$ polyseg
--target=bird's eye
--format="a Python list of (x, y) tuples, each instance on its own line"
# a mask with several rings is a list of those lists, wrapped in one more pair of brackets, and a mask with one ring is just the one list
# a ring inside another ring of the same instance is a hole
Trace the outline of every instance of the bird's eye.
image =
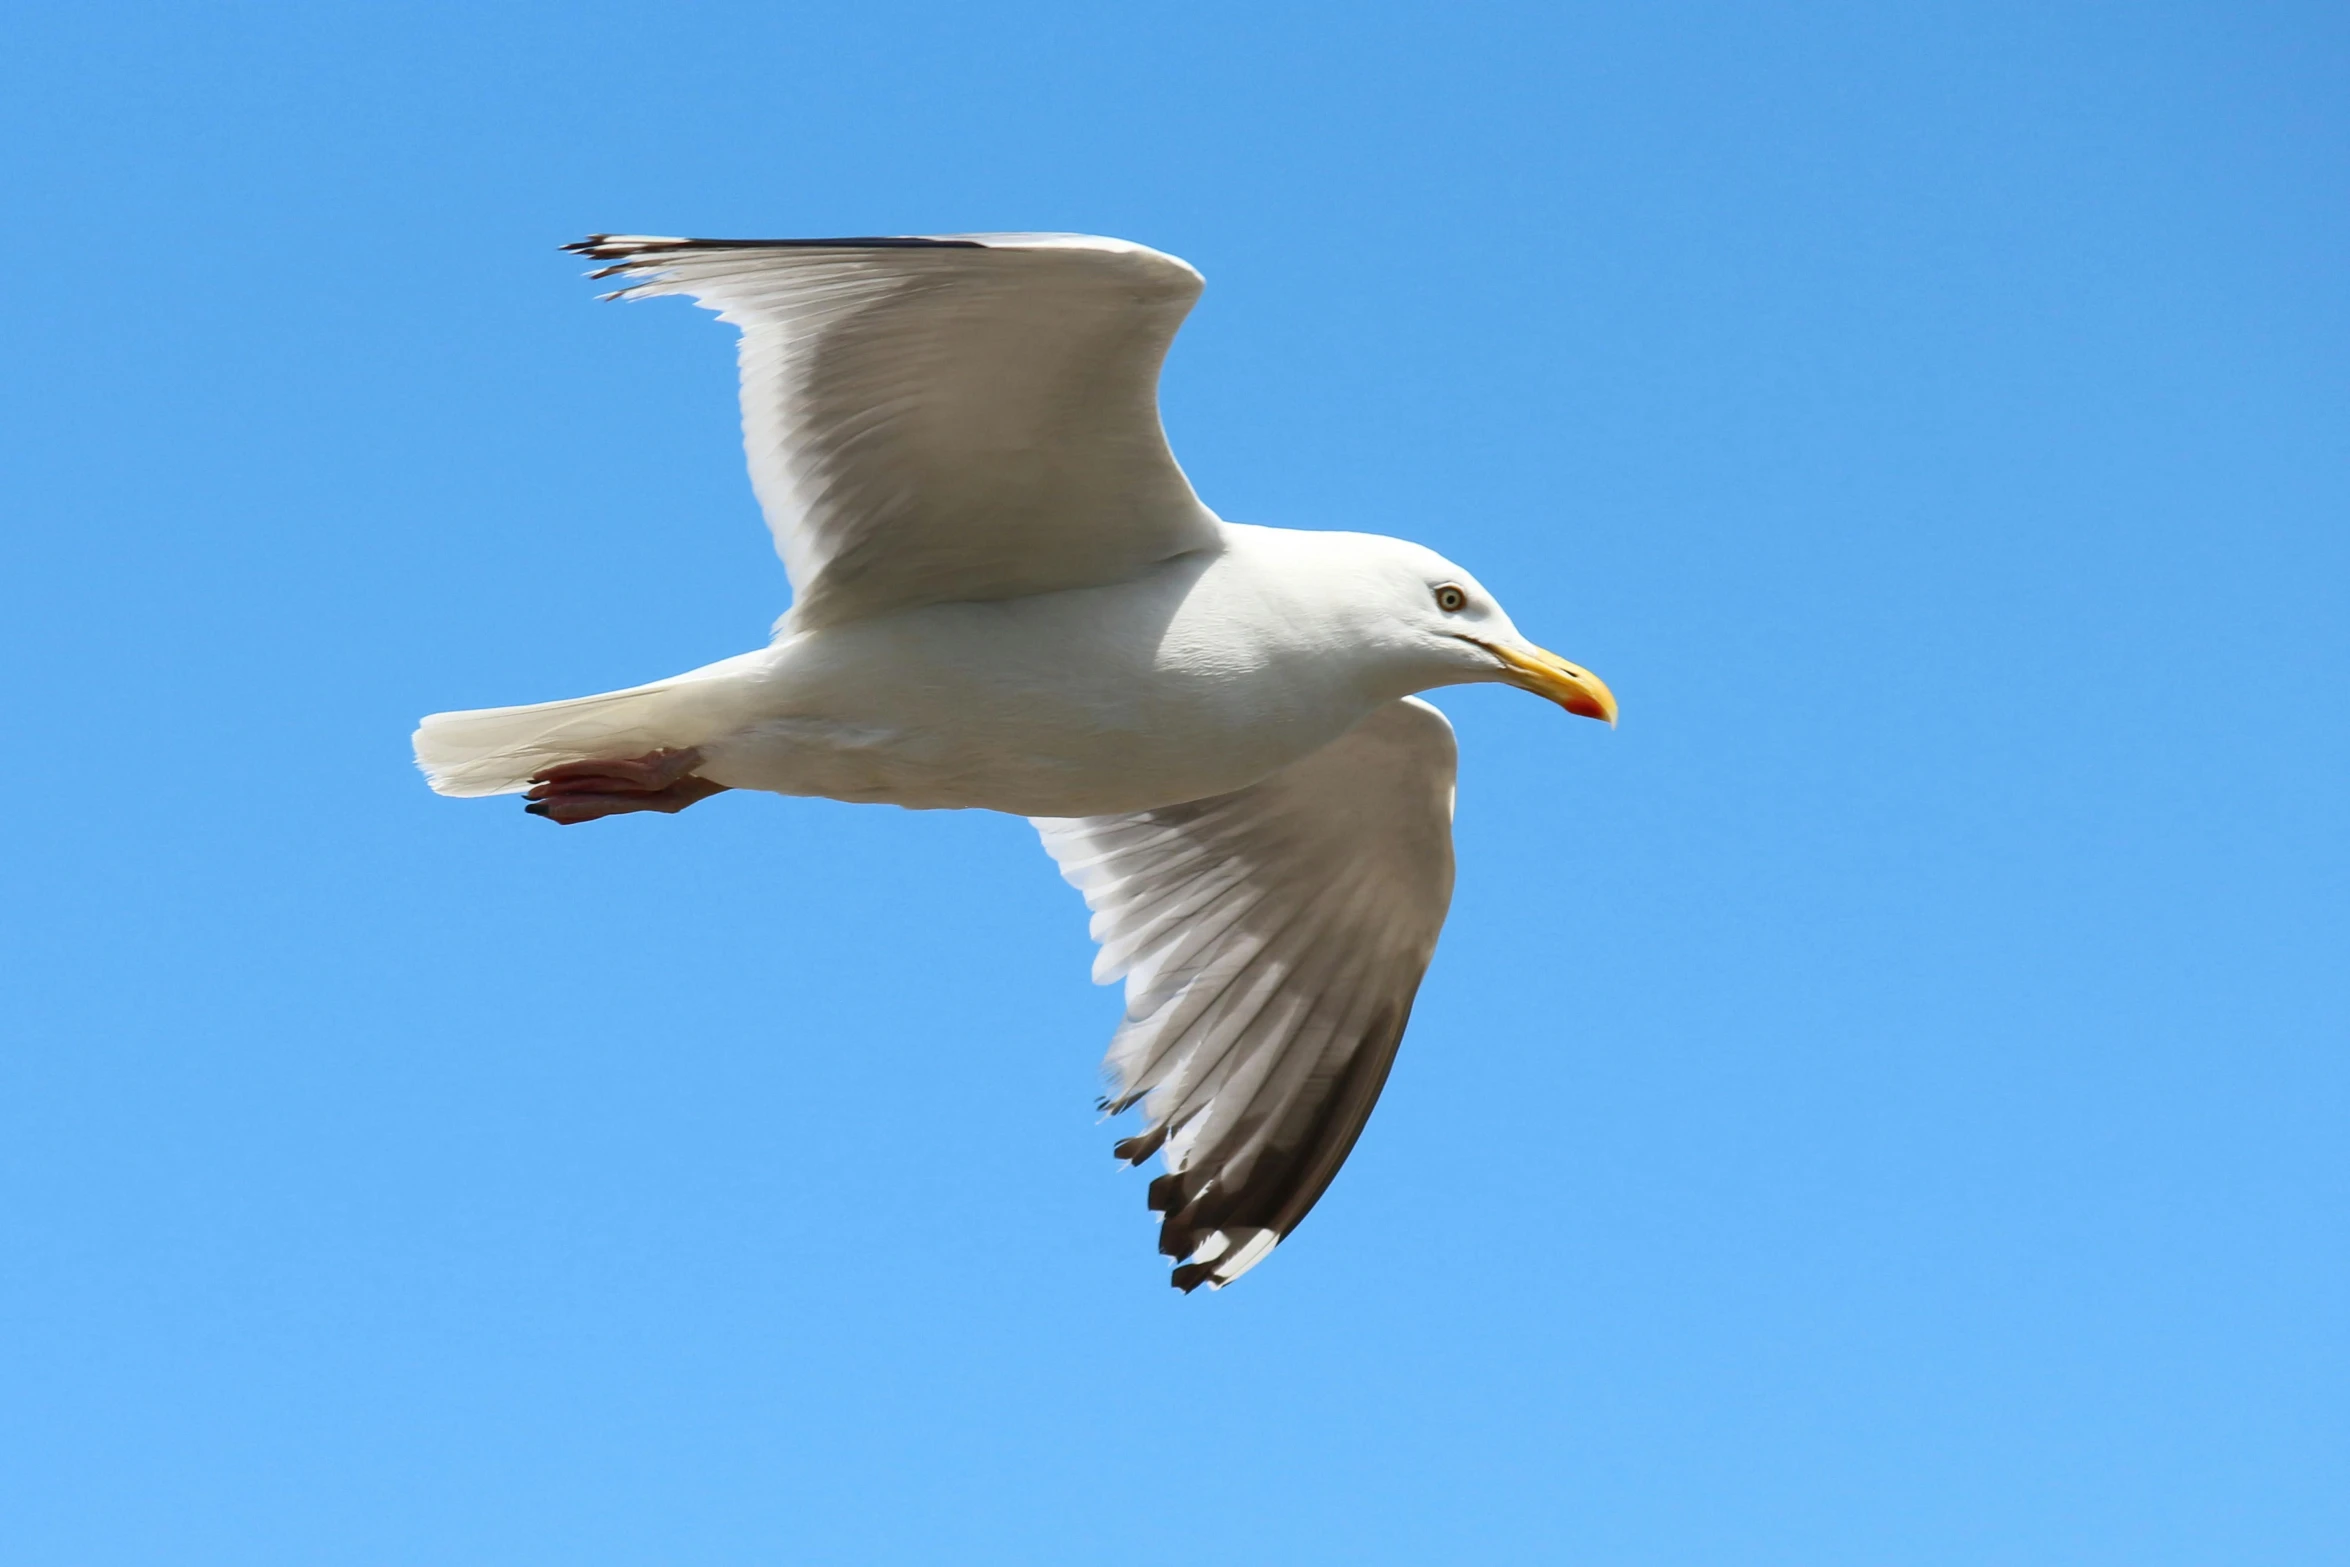
[(1456, 613), (1467, 607), (1468, 596), (1463, 588), (1453, 584), (1443, 584), (1434, 589), (1434, 600), (1439, 609), (1447, 613)]

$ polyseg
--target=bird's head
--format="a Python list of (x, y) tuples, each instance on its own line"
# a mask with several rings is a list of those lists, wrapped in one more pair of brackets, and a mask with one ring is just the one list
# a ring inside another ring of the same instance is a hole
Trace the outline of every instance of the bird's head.
[(1511, 684), (1557, 703), (1569, 712), (1615, 724), (1618, 708), (1611, 691), (1599, 677), (1525, 639), (1492, 595), (1469, 573), (1432, 551), (1406, 541), (1381, 538), (1375, 548), (1348, 552), (1359, 574), (1350, 586), (1356, 616), (1371, 616), (1368, 630), (1396, 670), (1414, 680), (1413, 691), (1457, 684), (1495, 682)]

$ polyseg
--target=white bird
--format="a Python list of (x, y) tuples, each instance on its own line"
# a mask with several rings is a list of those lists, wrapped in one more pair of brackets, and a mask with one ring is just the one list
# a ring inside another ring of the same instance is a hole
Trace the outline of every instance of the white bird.
[(1155, 397), (1160, 361), (1203, 285), (1184, 261), (1129, 242), (1073, 234), (745, 241), (599, 235), (570, 247), (627, 282), (610, 298), (686, 294), (737, 327), (749, 473), (795, 594), (768, 647), (642, 687), (552, 703), (432, 715), (415, 731), (415, 755), (435, 791), (462, 797), (527, 792), (532, 813), (566, 824), (634, 810), (674, 812), (725, 788), (1026, 815), (1093, 912), (1097, 982), (1125, 977), (1127, 1008), (1106, 1060), (1111, 1112), (1141, 1104), (1145, 1125), (1114, 1150), (1129, 1163), (1164, 1160), (1148, 1191), (1178, 1288), (1227, 1285), (1266, 1255), (1313, 1207), (1351, 1149), (1385, 1081), (1450, 900), (1455, 747), (1449, 723), (1413, 693), (1460, 683), (1508, 682), (1613, 725), (1617, 704), (1598, 677), (1529, 643), (1470, 574), (1424, 547), (1387, 537), (1230, 524), (1202, 505), (1166, 446)]

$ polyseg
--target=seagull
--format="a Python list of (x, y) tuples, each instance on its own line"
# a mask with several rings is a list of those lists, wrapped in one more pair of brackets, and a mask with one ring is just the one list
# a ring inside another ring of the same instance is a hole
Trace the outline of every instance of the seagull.
[(567, 247), (623, 282), (608, 300), (685, 295), (738, 329), (743, 434), (752, 483), (794, 594), (767, 647), (632, 689), (539, 704), (432, 714), (414, 732), (415, 757), (434, 791), (455, 797), (525, 794), (529, 813), (566, 826), (628, 812), (674, 813), (726, 789), (1024, 815), (1091, 910), (1098, 984), (1124, 978), (1126, 1008), (1104, 1062), (1106, 1112), (1142, 1108), (1142, 1127), (1113, 1148), (1127, 1164), (1163, 1161), (1147, 1192), (1177, 1289), (1222, 1288), (1264, 1259), (1316, 1204), (1356, 1142), (1388, 1075), (1450, 901), (1456, 744), (1448, 721), (1416, 693), (1459, 684), (1504, 682), (1613, 727), (1618, 704), (1598, 676), (1530, 643), (1475, 577), (1426, 547), (1386, 536), (1233, 524), (1204, 506), (1169, 451), (1156, 402), (1160, 363), (1204, 284), (1185, 261), (1132, 242), (1066, 233), (758, 240), (596, 235)]

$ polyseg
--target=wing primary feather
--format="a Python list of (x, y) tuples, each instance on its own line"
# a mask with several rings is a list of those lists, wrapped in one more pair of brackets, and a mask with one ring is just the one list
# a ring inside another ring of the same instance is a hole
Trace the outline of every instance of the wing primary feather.
[(1112, 1150), (1130, 1165), (1158, 1154), (1165, 1166), (1146, 1192), (1176, 1288), (1224, 1287), (1261, 1261), (1314, 1208), (1357, 1141), (1390, 1071), (1450, 898), (1454, 751), (1449, 725), (1427, 704), (1408, 699), (1377, 710), (1346, 736), (1255, 786), (1221, 798), (1123, 817), (1037, 822), (1046, 845), (1091, 908), (1103, 979), (1124, 975), (1128, 1006), (1104, 1064), (1113, 1088), (1105, 1109), (1141, 1105), (1146, 1124)]

